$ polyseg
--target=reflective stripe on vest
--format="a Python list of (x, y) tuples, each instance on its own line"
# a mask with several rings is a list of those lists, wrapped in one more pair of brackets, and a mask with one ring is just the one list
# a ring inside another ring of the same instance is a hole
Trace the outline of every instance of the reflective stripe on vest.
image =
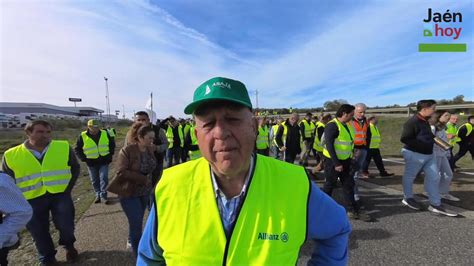
[(258, 133), (256, 141), (256, 147), (257, 149), (262, 150), (266, 149), (269, 147), (268, 138), (269, 132), (268, 127), (264, 126), (263, 128), (259, 126), (258, 129)]
[(33, 199), (48, 193), (54, 194), (64, 192), (67, 187), (72, 176), (68, 163), (69, 157), (69, 143), (66, 141), (51, 141), (41, 164), (35, 156), (22, 144), (12, 148), (6, 151), (4, 157), (7, 165), (14, 173), (17, 185), (27, 200)]
[(276, 141), (276, 137), (278, 129), (280, 124), (275, 124), (277, 125), (273, 125), (272, 127), (273, 135), (273, 139), (272, 141), (276, 147), (277, 144)]
[(473, 130), (473, 128), (472, 124), (468, 123), (466, 123), (462, 125), (458, 128), (457, 133), (457, 135), (459, 135), (459, 131), (462, 127), (466, 127), (467, 131), (466, 133), (466, 137), (470, 135)]
[(360, 123), (353, 119), (350, 124), (349, 126), (352, 126), (354, 129), (354, 145), (358, 146), (362, 146), (367, 144), (366, 140), (367, 138), (367, 136), (368, 124), (366, 120), (361, 128)]
[(203, 157), (165, 170), (155, 192), (157, 216), (157, 239), (167, 265), (296, 265), (299, 251), (306, 238), (307, 223), (307, 207), (310, 190), (310, 183), (304, 168), (286, 163), (264, 156), (256, 155), (255, 170), (249, 182), (246, 196), (242, 200), (242, 206), (236, 217), (236, 222), (230, 237), (227, 240), (222, 224), (216, 200), (216, 195), (212, 184), (209, 164)]
[[(354, 145), (353, 141), (355, 133), (354, 132), (354, 128), (349, 125), (348, 124), (346, 129), (343, 125), (336, 117), (328, 123), (336, 123), (339, 131), (338, 137), (334, 140), (334, 146), (337, 158), (343, 160), (349, 159), (352, 155)], [(327, 158), (331, 158), (328, 150), (324, 146), (323, 153)], [(350, 130), (348, 132), (347, 128)]]
[(105, 130), (100, 130), (100, 137), (99, 141), (97, 145), (93, 139), (87, 135), (87, 131), (82, 132), (81, 135), (83, 142), (83, 151), (86, 156), (87, 159), (96, 159), (100, 157), (98, 156), (105, 156), (109, 154), (109, 140), (107, 134)]
[(461, 140), (458, 136), (457, 134), (458, 129), (457, 126), (449, 122), (448, 122), (446, 126), (447, 126), (446, 131), (447, 134), (451, 134), (455, 136), (451, 139), (449, 141), (450, 144), (453, 145)]
[(321, 141), (318, 136), (318, 131), (320, 127), (325, 128), (325, 124), (321, 123), (323, 122), (318, 121), (316, 124), (316, 128), (314, 134), (315, 138), (314, 136), (313, 149), (314, 149), (319, 152), (323, 152), (324, 148), (322, 144), (321, 145)]
[(110, 135), (109, 136), (114, 138), (116, 135), (116, 133), (114, 132), (116, 132), (114, 128), (110, 128), (106, 130), (108, 131), (106, 132)]
[(304, 128), (304, 138), (311, 138), (312, 136), (312, 128), (309, 123), (308, 123), (306, 119), (303, 119), (300, 124), (303, 124)]
[[(192, 126), (189, 131), (191, 139), (191, 145), (198, 145), (198, 141), (195, 132), (195, 126)], [(201, 151), (198, 149), (199, 150), (191, 151), (191, 149), (188, 153), (190, 157), (190, 160), (194, 160), (199, 158), (202, 157)]]
[(370, 124), (371, 137), (370, 146), (369, 148), (372, 149), (379, 149), (380, 147), (381, 137), (380, 133), (378, 129), (374, 124)]

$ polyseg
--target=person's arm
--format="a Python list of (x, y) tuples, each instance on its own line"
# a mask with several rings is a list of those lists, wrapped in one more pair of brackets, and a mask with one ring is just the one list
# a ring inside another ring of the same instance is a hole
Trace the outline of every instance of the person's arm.
[(158, 244), (157, 237), (157, 231), (158, 227), (156, 211), (155, 210), (154, 204), (150, 211), (138, 248), (137, 265), (167, 265), (163, 256), (163, 251)]
[(306, 140), (305, 137), (305, 127), (303, 122), (302, 120), (299, 124), (299, 126), (301, 137), (302, 135), (305, 140)]
[(78, 139), (77, 139), (75, 148), (74, 149), (75, 153), (79, 159), (80, 160), (84, 162), (88, 161), (87, 160), (85, 153), (84, 155), (83, 147), (84, 145), (83, 140), (81, 135), (79, 135)]
[(6, 173), (8, 175), (14, 180), (15, 176), (14, 171), (10, 168), (9, 167), (6, 162), (5, 156), (3, 156), (2, 161), (2, 171)]
[(330, 155), (334, 165), (337, 166), (341, 165), (340, 161), (338, 160), (334, 145), (335, 140), (338, 136), (339, 135), (339, 131), (337, 126), (336, 123), (328, 123), (325, 128), (324, 134), (325, 142), (326, 149), (327, 149)]
[(116, 138), (112, 137), (107, 133), (107, 137), (109, 138), (109, 149), (110, 157), (113, 157), (115, 150), (116, 146), (115, 139)]
[(276, 138), (275, 138), (278, 148), (280, 149), (284, 146), (282, 138), (283, 134), (283, 132), (284, 130), (282, 125), (279, 125), (276, 135)]
[(15, 184), (10, 176), (0, 173), (0, 213), (7, 215), (3, 218), (3, 222), (0, 227), (0, 248), (13, 246), (18, 240), (17, 234), (29, 221), (32, 215), (32, 209), (30, 205), (26, 200), (19, 189)]
[(157, 153), (165, 153), (167, 149), (169, 144), (165, 133), (163, 129), (161, 128), (159, 128), (158, 132), (159, 132), (158, 136), (159, 140), (160, 138), (161, 144), (156, 146), (157, 147), (156, 150)]
[(312, 183), (308, 209), (308, 239), (313, 239), (316, 243), (313, 253), (308, 265), (347, 265), (348, 261), (348, 248), (349, 236), (352, 229), (347, 217), (345, 209), (337, 203), (330, 197), (319, 189), (314, 183)]
[(325, 127), (319, 127), (317, 130), (317, 137), (320, 141), (321, 139), (325, 129)]
[(410, 119), (404, 124), (400, 140), (401, 142), (410, 147), (416, 147), (417, 145), (417, 137), (416, 139), (417, 132), (415, 124), (413, 120), (411, 119)]
[(366, 140), (367, 146), (366, 144), (367, 149), (370, 147), (371, 139), (372, 134), (370, 128), (370, 122), (369, 124), (367, 120), (366, 119), (367, 127)]
[(72, 148), (70, 146), (69, 151), (69, 157), (68, 164), (71, 168), (71, 174), (72, 176), (70, 181), (65, 191), (69, 191), (68, 192), (72, 191), (73, 188), (80, 174), (80, 165)]
[(127, 180), (133, 182), (137, 184), (143, 185), (147, 184), (148, 180), (148, 177), (136, 171), (129, 169), (130, 161), (130, 156), (128, 151), (126, 148), (122, 148), (119, 153), (116, 166), (116, 178)]

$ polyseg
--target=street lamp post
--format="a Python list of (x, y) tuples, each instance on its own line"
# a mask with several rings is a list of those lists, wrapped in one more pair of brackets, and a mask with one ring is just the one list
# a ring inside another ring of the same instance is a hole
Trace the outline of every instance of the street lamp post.
[(106, 122), (107, 120), (107, 125), (110, 125), (110, 104), (109, 95), (108, 82), (108, 78), (106, 77), (104, 77), (106, 90), (106, 109), (107, 117)]

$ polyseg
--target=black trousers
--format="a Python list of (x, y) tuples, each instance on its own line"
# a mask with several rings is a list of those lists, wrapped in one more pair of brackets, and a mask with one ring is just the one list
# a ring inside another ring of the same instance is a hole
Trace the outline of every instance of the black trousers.
[(269, 156), (269, 148), (265, 148), (267, 149), (257, 149), (257, 153), (262, 155)]
[(383, 161), (382, 158), (380, 151), (380, 149), (369, 149), (366, 159), (363, 165), (362, 171), (364, 172), (368, 172), (368, 168), (372, 159), (373, 159), (379, 172), (381, 173), (385, 173), (386, 171), (384, 167)]
[(459, 159), (460, 159), (469, 151), (473, 160), (474, 160), (474, 145), (467, 144), (463, 143), (461, 144), (460, 142), (459, 146), (460, 148), (456, 155), (454, 155), (451, 159), (451, 163), (453, 167)]
[(297, 155), (297, 152), (289, 151), (290, 150), (285, 150), (284, 156), (285, 158), (285, 162), (294, 163), (295, 160)]
[(5, 247), (0, 249), (0, 266), (4, 266), (8, 265), (7, 256), (8, 256), (9, 248), (8, 248)]
[(354, 187), (355, 183), (353, 178), (350, 174), (351, 163), (351, 159), (343, 160), (339, 160), (343, 166), (343, 171), (338, 173), (335, 169), (335, 166), (331, 159), (324, 157), (324, 168), (325, 182), (323, 187), (323, 191), (330, 196), (332, 196), (333, 189), (337, 187), (337, 181), (339, 177), (343, 187), (343, 192), (346, 206), (349, 211), (358, 211), (359, 209), (358, 205), (354, 197)]

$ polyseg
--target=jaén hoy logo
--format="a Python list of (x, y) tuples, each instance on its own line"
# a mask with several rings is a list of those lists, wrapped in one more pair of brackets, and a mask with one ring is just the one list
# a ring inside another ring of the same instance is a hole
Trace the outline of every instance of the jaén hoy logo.
[(435, 36), (438, 37), (451, 37), (455, 40), (459, 38), (461, 34), (462, 30), (462, 26), (456, 27), (452, 27), (444, 26), (440, 23), (449, 23), (453, 22), (454, 23), (459, 22), (457, 23), (462, 23), (462, 13), (458, 12), (453, 12), (451, 13), (449, 9), (442, 13), (437, 12), (433, 12), (431, 8), (428, 9), (427, 17), (422, 22), (429, 23), (434, 22), (434, 34), (431, 30), (425, 29), (424, 32), (424, 36), (427, 37)]

